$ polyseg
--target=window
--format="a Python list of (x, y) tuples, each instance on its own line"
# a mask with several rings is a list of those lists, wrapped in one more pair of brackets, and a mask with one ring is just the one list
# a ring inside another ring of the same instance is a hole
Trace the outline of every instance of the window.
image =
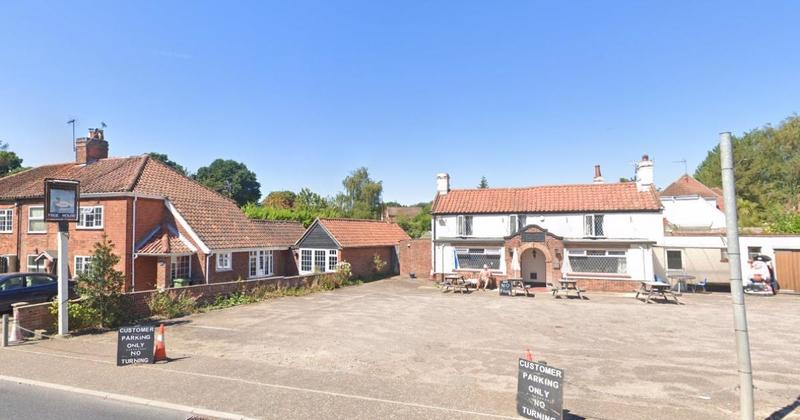
[(26, 277), (26, 287), (30, 287), (43, 286), (55, 283), (57, 281), (49, 276), (41, 275), (30, 275)]
[(249, 277), (262, 277), (272, 275), (274, 266), (273, 252), (268, 250), (259, 250), (249, 252)]
[(666, 250), (666, 260), (667, 270), (683, 270), (682, 259), (682, 250)]
[(338, 255), (336, 250), (329, 250), (328, 253), (328, 271), (335, 271), (337, 270), (338, 260)]
[(526, 220), (526, 215), (509, 215), (508, 234), (512, 235), (518, 232), (527, 225)]
[(92, 207), (80, 207), (80, 213), (79, 220), (77, 224), (77, 228), (88, 229), (103, 229), (103, 206), (94, 206)]
[(12, 277), (7, 279), (3, 282), (0, 282), (0, 291), (3, 291), (17, 289), (25, 287), (25, 282), (23, 276)]
[(326, 272), (326, 258), (327, 250), (314, 250), (314, 272)]
[(603, 221), (604, 223), (604, 215), (595, 214), (593, 215), (585, 215), (585, 236), (592, 237), (604, 237)]
[(76, 276), (85, 273), (88, 269), (91, 262), (91, 256), (74, 256), (74, 275)]
[(28, 224), (28, 233), (46, 233), (47, 229), (46, 224), (44, 220), (44, 207), (29, 207)]
[(37, 255), (28, 255), (27, 258), (27, 271), (30, 272), (45, 272), (45, 269), (42, 263), (41, 266), (36, 260)]
[(762, 250), (763, 249), (759, 246), (755, 246), (753, 247), (749, 247), (747, 248), (748, 254), (748, 259), (753, 259), (757, 256), (761, 254)]
[(216, 272), (223, 271), (228, 271), (232, 269), (231, 262), (231, 253), (220, 253), (216, 255)]
[(180, 279), (189, 279), (191, 272), (191, 256), (185, 255), (187, 256), (180, 256), (172, 257), (171, 268), (171, 280)]
[(0, 233), (11, 233), (13, 225), (13, 209), (0, 209)]
[(469, 215), (459, 215), (457, 219), (458, 229), (458, 236), (472, 236), (472, 228), (473, 216)]
[(304, 249), (305, 250), (301, 250), (301, 272), (312, 272), (312, 250), (308, 250)]
[(500, 270), (500, 262), (502, 250), (498, 248), (471, 248), (467, 249), (463, 248), (456, 248), (456, 258), (458, 266), (457, 269), (482, 269), (485, 264), (491, 269), (496, 270)]
[(4, 257), (0, 256), (0, 273), (7, 273), (9, 270), (9, 266), (8, 257)]
[(625, 274), (627, 274), (627, 262), (626, 251), (616, 250), (609, 251), (607, 250), (590, 250), (570, 249), (567, 253), (572, 272), (581, 273)]

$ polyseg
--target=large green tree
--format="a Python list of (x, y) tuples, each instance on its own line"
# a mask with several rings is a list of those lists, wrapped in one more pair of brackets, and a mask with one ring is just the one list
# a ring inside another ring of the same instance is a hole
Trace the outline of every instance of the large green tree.
[(248, 169), (245, 164), (231, 160), (217, 159), (208, 166), (199, 168), (194, 177), (197, 181), (218, 192), (234, 200), (241, 206), (247, 203), (257, 203), (261, 195), (260, 190), (260, 185), (256, 178), (256, 174)]
[(23, 160), (17, 156), (14, 152), (8, 150), (8, 144), (0, 141), (0, 177), (2, 177), (20, 170), (23, 169), (22, 164)]
[(163, 154), (154, 152), (147, 153), (152, 158), (161, 162), (172, 168), (181, 174), (187, 177), (188, 172), (185, 167), (170, 159), (167, 154)]
[(382, 209), (382, 182), (371, 180), (367, 167), (361, 167), (351, 172), (342, 182), (345, 191), (337, 195), (336, 202), (343, 212), (350, 217), (356, 218), (375, 219), (379, 217)]
[[(769, 125), (747, 132), (740, 137), (734, 136), (733, 141), (738, 209), (740, 214), (740, 224), (744, 226), (776, 226), (778, 220), (786, 221), (786, 216), (797, 213), (800, 195), (800, 117), (795, 115), (784, 120), (776, 127)], [(715, 146), (696, 170), (695, 178), (711, 187), (721, 187), (720, 155), (719, 146)], [(780, 226), (791, 226), (791, 223), (784, 223)]]
[(268, 194), (262, 202), (262, 206), (280, 209), (290, 209), (294, 207), (297, 196), (294, 192), (286, 190), (282, 191), (273, 191)]

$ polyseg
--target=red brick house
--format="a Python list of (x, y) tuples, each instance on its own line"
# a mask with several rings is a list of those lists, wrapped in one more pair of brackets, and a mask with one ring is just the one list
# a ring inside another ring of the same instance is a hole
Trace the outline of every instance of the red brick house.
[(399, 273), (398, 248), (400, 242), (411, 239), (398, 224), (375, 220), (351, 219), (317, 219), (308, 228), (296, 244), (298, 264), (300, 275), (316, 272), (336, 272), (338, 261), (350, 262), (352, 274), (357, 277), (366, 277), (375, 274), (374, 259), (376, 255), (383, 261), (387, 263), (380, 274)]
[(261, 222), (248, 219), (233, 201), (180, 174), (164, 164), (147, 156), (108, 159), (108, 144), (101, 130), (90, 130), (89, 137), (76, 140), (76, 161), (37, 167), (0, 179), (0, 271), (37, 271), (54, 270), (57, 226), (43, 221), (43, 187), (45, 178), (75, 179), (81, 182), (80, 221), (69, 226), (69, 272), (72, 277), (86, 268), (94, 244), (105, 235), (112, 241), (121, 260), (117, 268), (126, 275), (126, 290), (143, 290), (171, 286), (174, 279), (185, 278), (196, 284), (298, 274), (290, 248), (304, 232), (302, 225), (288, 222)]

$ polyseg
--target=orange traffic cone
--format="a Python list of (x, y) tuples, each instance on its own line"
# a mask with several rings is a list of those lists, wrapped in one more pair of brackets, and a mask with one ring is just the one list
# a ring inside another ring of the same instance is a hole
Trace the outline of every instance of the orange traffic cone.
[(155, 338), (154, 362), (162, 361), (166, 361), (168, 359), (167, 357), (164, 338), (165, 330), (164, 324), (161, 324)]
[(525, 354), (525, 359), (528, 361), (533, 361), (533, 355), (530, 350), (531, 349), (526, 349)]

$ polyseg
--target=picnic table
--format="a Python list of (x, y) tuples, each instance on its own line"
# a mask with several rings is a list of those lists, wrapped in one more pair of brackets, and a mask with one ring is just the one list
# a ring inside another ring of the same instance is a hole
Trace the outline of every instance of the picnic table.
[(652, 297), (663, 297), (665, 302), (669, 302), (669, 295), (674, 299), (675, 303), (679, 303), (676, 295), (671, 291), (672, 285), (668, 283), (657, 282), (653, 281), (642, 281), (639, 289), (636, 293), (635, 297), (638, 301), (640, 294), (646, 294), (645, 303), (649, 303)]
[(447, 290), (452, 289), (454, 293), (457, 291), (461, 292), (462, 294), (466, 291), (468, 291), (468, 284), (463, 275), (455, 273), (445, 274), (443, 281), (441, 283), (442, 288), (442, 292), (446, 292)]
[(579, 299), (584, 299), (582, 293), (584, 291), (577, 286), (577, 280), (573, 279), (565, 278), (560, 280), (558, 285), (550, 285), (552, 294), (554, 297), (558, 297), (560, 293), (564, 293), (565, 296), (569, 297), (570, 291), (574, 291)]
[(695, 276), (683, 273), (673, 274), (667, 275), (667, 278), (671, 281), (671, 285), (673, 286), (677, 285), (677, 289), (678, 295), (682, 295), (682, 290), (687, 290), (687, 282), (692, 283), (696, 278)]
[(530, 284), (525, 283), (522, 278), (510, 278), (507, 279), (511, 286), (511, 290), (512, 296), (516, 296), (516, 291), (519, 290), (525, 293), (525, 296), (530, 296)]

